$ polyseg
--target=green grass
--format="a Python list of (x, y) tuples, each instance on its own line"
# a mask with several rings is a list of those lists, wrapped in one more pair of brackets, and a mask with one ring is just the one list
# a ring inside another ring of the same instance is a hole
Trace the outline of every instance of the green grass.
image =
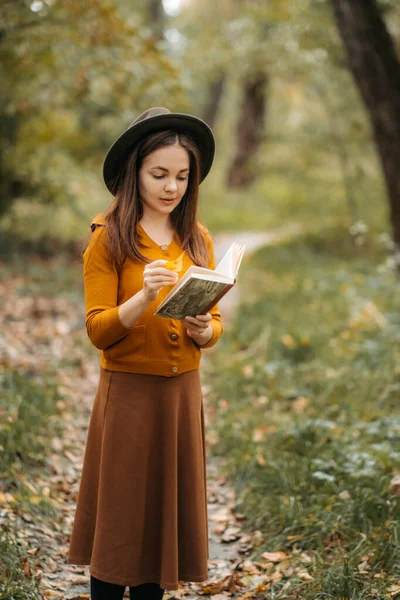
[(8, 518), (2, 525), (0, 531), (0, 600), (39, 600), (43, 597), (38, 586), (38, 582), (31, 574), (30, 570), (31, 564), (27, 557), (28, 545), (24, 539), (18, 536), (18, 527), (13, 526)]
[[(61, 397), (58, 391), (56, 381), (52, 376), (8, 368), (3, 368), (0, 372), (0, 411), (1, 415), (0, 436), (0, 474), (1, 482), (0, 491), (2, 498), (0, 537), (0, 599), (28, 600), (41, 598), (37, 581), (34, 577), (33, 563), (36, 559), (28, 555), (29, 546), (25, 537), (20, 519), (20, 515), (28, 515), (35, 522), (44, 518), (57, 518), (57, 509), (39, 486), (32, 489), (36, 479), (46, 467), (46, 460), (51, 437), (63, 434), (57, 402)], [(41, 559), (45, 554), (42, 547)], [(14, 514), (14, 521), (9, 517)]]
[[(300, 593), (302, 598), (378, 598), (400, 575), (399, 555), (400, 511), (399, 499), (390, 489), (391, 478), (400, 470), (400, 304), (397, 278), (389, 267), (385, 238), (371, 233), (353, 238), (342, 228), (335, 227), (300, 237), (280, 246), (262, 248), (243, 264), (240, 283), (243, 297), (232, 329), (224, 333), (207, 374), (211, 387), (210, 400), (216, 408), (214, 454), (226, 457), (226, 471), (237, 489), (239, 504), (237, 510), (249, 516), (249, 529), (260, 528), (266, 539), (251, 558), (259, 558), (263, 551), (283, 550), (292, 553), (294, 548), (310, 553), (314, 559), (307, 569), (314, 579), (305, 583), (292, 574), (290, 588), (280, 592), (287, 578), (274, 584), (274, 598), (299, 597), (288, 593)], [(365, 569), (357, 567), (365, 561)]]
[[(33, 363), (31, 368), (13, 367), (12, 362), (2, 364), (0, 370), (0, 600), (19, 599), (38, 599), (42, 597), (34, 574), (41, 569), (40, 562), (54, 553), (47, 541), (36, 540), (41, 552), (36, 556), (27, 554), (33, 538), (25, 539), (26, 528), (22, 519), (27, 519), (35, 524), (42, 523), (49, 528), (53, 528), (55, 522), (63, 522), (63, 517), (48, 488), (43, 473), (48, 467), (48, 459), (52, 438), (60, 438), (63, 434), (62, 416), (65, 409), (64, 399), (59, 387), (59, 369), (72, 369), (80, 364), (81, 356), (80, 351), (81, 337), (77, 336), (72, 345), (78, 350), (76, 355), (48, 358), (44, 371)], [(16, 240), (16, 245), (6, 250), (7, 261), (2, 264), (0, 281), (15, 294), (17, 309), (25, 296), (39, 300), (33, 303), (39, 319), (45, 316), (69, 323), (72, 314), (76, 320), (71, 326), (84, 329), (84, 306), (82, 276), (82, 267), (74, 253), (64, 251), (50, 261), (33, 253), (26, 257)], [(32, 336), (30, 349), (33, 353), (39, 338), (42, 345), (52, 341), (46, 337)], [(88, 350), (91, 346), (87, 339)]]
[(40, 379), (32, 373), (8, 369), (4, 369), (0, 374), (0, 408), (2, 416), (2, 422), (0, 428), (0, 447), (2, 483), (7, 482), (8, 476), (15, 472), (21, 472), (37, 465), (44, 464), (46, 444), (52, 435), (61, 432), (58, 423), (58, 418), (61, 414), (57, 406), (57, 402), (60, 398), (55, 381), (51, 381), (48, 377), (42, 375)]

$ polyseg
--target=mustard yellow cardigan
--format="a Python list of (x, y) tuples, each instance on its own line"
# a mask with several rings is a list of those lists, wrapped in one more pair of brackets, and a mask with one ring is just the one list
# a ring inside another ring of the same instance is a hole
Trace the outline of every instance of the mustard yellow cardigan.
[[(126, 258), (119, 276), (107, 253), (107, 233), (104, 223), (104, 216), (101, 214), (93, 219), (91, 226), (93, 230), (90, 242), (83, 256), (84, 266), (83, 270), (86, 311), (86, 327), (89, 338), (95, 347), (100, 350), (100, 363), (103, 368), (110, 370), (159, 375), (170, 377), (199, 368), (202, 349), (214, 346), (222, 334), (223, 330), (220, 313), (217, 304), (209, 311), (212, 316), (210, 323), (213, 330), (213, 336), (206, 344), (199, 346), (187, 333), (185, 324), (179, 320), (154, 316), (157, 307), (167, 294), (171, 288), (167, 287), (161, 288), (157, 298), (149, 304), (146, 310), (133, 326), (129, 328), (122, 324), (118, 314), (119, 306), (143, 288), (143, 272), (145, 265)], [(140, 251), (152, 260), (161, 259), (174, 260), (183, 252), (177, 234), (165, 251), (149, 237), (143, 228), (139, 225), (138, 231), (139, 239), (148, 246)], [(201, 232), (205, 238), (209, 255), (208, 268), (215, 269), (214, 245), (210, 233), (204, 226), (200, 225)], [(194, 263), (185, 252), (182, 274)]]

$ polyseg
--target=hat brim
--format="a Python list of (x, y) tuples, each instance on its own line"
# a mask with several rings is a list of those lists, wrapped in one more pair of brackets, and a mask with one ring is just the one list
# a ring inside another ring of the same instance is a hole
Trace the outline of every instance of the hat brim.
[(117, 138), (108, 151), (105, 158), (103, 166), (103, 177), (106, 185), (110, 192), (115, 196), (116, 191), (113, 184), (119, 172), (124, 165), (129, 154), (138, 141), (149, 134), (159, 130), (165, 130), (169, 129), (183, 133), (187, 132), (193, 139), (197, 145), (200, 151), (202, 167), (200, 177), (200, 182), (204, 180), (210, 170), (213, 162), (215, 151), (215, 141), (211, 128), (203, 121), (199, 118), (194, 116), (182, 113), (167, 113), (154, 116), (139, 122), (125, 131)]

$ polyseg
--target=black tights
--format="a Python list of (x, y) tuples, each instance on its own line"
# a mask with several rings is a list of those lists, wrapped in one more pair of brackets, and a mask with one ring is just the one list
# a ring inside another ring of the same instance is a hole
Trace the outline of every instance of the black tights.
[[(91, 600), (122, 600), (127, 586), (101, 581), (90, 574), (90, 593)], [(162, 600), (164, 589), (162, 589), (158, 583), (148, 582), (150, 583), (143, 583), (136, 586), (129, 586), (130, 600)]]

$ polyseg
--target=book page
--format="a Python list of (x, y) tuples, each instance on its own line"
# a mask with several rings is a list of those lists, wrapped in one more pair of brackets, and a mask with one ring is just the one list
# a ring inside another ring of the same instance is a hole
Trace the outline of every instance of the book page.
[(216, 272), (227, 276), (231, 279), (234, 280), (238, 272), (242, 257), (245, 249), (245, 245), (240, 245), (236, 243), (232, 243), (227, 251), (218, 264), (215, 269)]
[(232, 279), (234, 278), (233, 261), (233, 243), (219, 262), (215, 269), (216, 272), (227, 276)]
[(237, 274), (239, 269), (244, 253), (246, 246), (247, 245), (241, 245), (243, 246), (239, 246), (238, 254), (236, 258), (235, 265), (235, 269), (234, 267), (235, 273), (235, 277)]

